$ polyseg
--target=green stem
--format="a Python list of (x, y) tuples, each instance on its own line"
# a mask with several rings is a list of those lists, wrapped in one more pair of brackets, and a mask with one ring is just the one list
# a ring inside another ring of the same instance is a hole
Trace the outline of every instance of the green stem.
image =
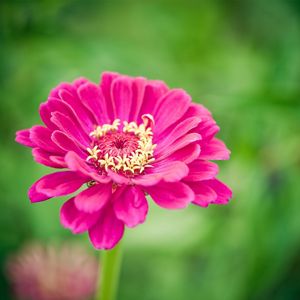
[(100, 251), (102, 252), (101, 257), (99, 275), (98, 286), (95, 300), (115, 300), (117, 294), (119, 277), (121, 266), (122, 256), (120, 243), (114, 249), (105, 251)]

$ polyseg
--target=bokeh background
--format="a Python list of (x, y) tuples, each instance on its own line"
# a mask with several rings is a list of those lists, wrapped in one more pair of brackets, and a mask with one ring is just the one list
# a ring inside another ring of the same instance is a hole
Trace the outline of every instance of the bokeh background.
[(40, 122), (38, 112), (39, 103), (46, 100), (49, 90), (62, 81), (70, 81), (82, 75), (98, 83), (101, 71), (107, 70), (165, 80), (170, 87), (182, 87), (192, 95), (193, 99), (209, 108), (222, 129), (219, 135), (232, 151), (231, 161), (221, 162), (220, 177), (234, 190), (234, 197), (228, 206), (214, 206), (204, 209), (192, 206), (183, 211), (166, 211), (152, 206), (146, 223), (134, 230), (127, 230), (124, 245), (124, 260), (118, 299), (226, 300), (263, 299), (285, 300), (300, 299), (300, 41), (300, 2), (296, 0), (229, 0), (199, 1), (195, 0), (129, 1), (53, 0), (33, 1), (2, 0), (0, 6), (0, 140), (0, 190), (0, 289), (1, 299), (12, 299), (5, 272), (6, 259), (29, 241), (59, 244), (67, 240), (80, 242), (93, 252), (86, 236), (74, 236), (59, 225), (58, 211), (64, 199), (56, 199), (31, 206), (27, 197), (27, 188), (49, 169), (33, 162), (30, 151), (14, 142), (15, 131)]

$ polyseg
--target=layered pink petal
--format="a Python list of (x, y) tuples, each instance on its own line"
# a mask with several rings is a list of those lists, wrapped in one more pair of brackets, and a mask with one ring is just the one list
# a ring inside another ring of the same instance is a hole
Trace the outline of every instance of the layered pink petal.
[(111, 122), (115, 119), (117, 118), (115, 103), (112, 99), (111, 89), (112, 83), (114, 79), (119, 77), (120, 76), (118, 73), (110, 72), (103, 72), (101, 78), (101, 82), (100, 87), (104, 96), (105, 100), (105, 105), (108, 116)]
[(62, 205), (60, 212), (60, 218), (61, 222), (64, 227), (69, 229), (75, 234), (83, 233), (84, 232), (88, 230), (98, 221), (99, 217), (100, 216), (98, 212), (96, 213), (86, 213), (78, 210), (76, 207), (75, 203), (74, 198), (71, 198)]
[(58, 129), (56, 125), (52, 123), (51, 118), (51, 110), (49, 108), (48, 102), (44, 102), (46, 103), (41, 103), (40, 107), (39, 108), (39, 112), (41, 119), (46, 126), (48, 128), (52, 130)]
[(80, 148), (78, 144), (65, 133), (61, 131), (57, 130), (56, 130), (52, 133), (51, 138), (56, 145), (61, 149), (67, 152), (70, 151), (72, 151), (79, 155), (82, 159), (85, 159), (87, 156), (87, 154)]
[(91, 111), (90, 113), (86, 108), (81, 102), (77, 95), (77, 91), (76, 90), (72, 91), (64, 89), (59, 89), (58, 94), (60, 99), (67, 103), (71, 106), (75, 113), (77, 117), (81, 122), (83, 126), (84, 129), (88, 131), (92, 128), (95, 122), (95, 121)]
[(54, 156), (50, 153), (43, 150), (39, 148), (35, 148), (33, 149), (32, 150), (32, 154), (35, 161), (43, 165), (54, 168), (65, 168), (66, 166), (65, 162), (64, 161), (60, 162), (54, 159), (59, 157), (55, 156)]
[(166, 182), (175, 182), (179, 181), (183, 178), (188, 174), (189, 170), (185, 163), (178, 161), (168, 161), (157, 164), (154, 164), (152, 169), (146, 174), (135, 177), (131, 180), (131, 182), (138, 185), (147, 186), (152, 186), (163, 180)]
[(84, 86), (84, 84), (89, 82), (89, 80), (83, 77), (78, 77), (80, 78), (75, 79), (72, 84), (76, 89), (79, 89), (83, 84)]
[(210, 204), (227, 204), (229, 200), (232, 196), (232, 193), (230, 189), (223, 183), (217, 179), (211, 179), (213, 180), (209, 180), (198, 182), (189, 182), (185, 183), (188, 184), (190, 188), (194, 191), (195, 195), (195, 199), (193, 203), (203, 207), (207, 207)]
[(30, 130), (30, 138), (34, 143), (35, 145), (45, 151), (55, 154), (61, 154), (64, 152), (52, 141), (51, 137), (52, 131), (47, 128), (42, 126), (36, 125), (37, 126), (33, 126)]
[(114, 209), (116, 217), (120, 220), (124, 222), (126, 226), (130, 227), (134, 227), (144, 222), (148, 211), (148, 203), (145, 196), (143, 191), (139, 187), (133, 186), (127, 186), (120, 190), (120, 192), (114, 192), (117, 194), (114, 198)]
[(172, 124), (178, 120), (182, 117), (189, 107), (191, 100), (190, 96), (183, 90), (178, 89), (174, 89), (169, 91), (164, 97), (161, 101), (159, 106), (154, 113), (155, 120), (156, 122), (155, 133), (163, 132), (166, 129)]
[(140, 121), (138, 118), (143, 102), (147, 81), (145, 78), (141, 77), (137, 77), (136, 79), (135, 77), (132, 83), (132, 103), (130, 116), (128, 121)]
[(67, 168), (67, 164), (65, 162), (64, 157), (60, 156), (55, 156), (51, 155), (50, 158), (51, 162), (52, 160), (53, 162), (58, 164), (64, 167), (65, 168)]
[(105, 100), (104, 96), (100, 87), (92, 83), (87, 82), (78, 89), (78, 95), (82, 102), (93, 114), (98, 125), (99, 124), (106, 124), (110, 123), (110, 119), (108, 118), (107, 109), (105, 104)]
[(75, 204), (78, 209), (85, 212), (90, 213), (98, 211), (108, 202), (112, 194), (112, 185), (110, 184), (95, 184), (95, 185), (88, 188), (80, 193), (76, 196), (75, 197)]
[(128, 77), (123, 76), (114, 80), (112, 84), (111, 92), (111, 96), (114, 103), (114, 106), (116, 110), (116, 114), (118, 118), (122, 121), (126, 121), (129, 120), (130, 111), (132, 106), (132, 80)]
[(96, 170), (91, 167), (82, 159), (74, 152), (71, 151), (66, 154), (65, 159), (68, 168), (77, 173), (81, 174), (81, 176), (85, 176), (98, 182), (103, 183), (107, 183), (111, 181), (110, 177), (103, 175), (98, 174)]
[(80, 131), (84, 131), (85, 129), (85, 125), (82, 121), (82, 120), (78, 118), (74, 110), (68, 103), (61, 100), (62, 99), (54, 98), (50, 97), (46, 103), (47, 109), (49, 110), (50, 114), (50, 122), (53, 124), (54, 128), (53, 130), (59, 129), (58, 126), (53, 123), (53, 120), (51, 120), (52, 114), (53, 113), (55, 112), (60, 113), (65, 116), (72, 120), (72, 121)]
[(155, 149), (154, 153), (158, 160), (161, 160), (166, 158), (170, 156), (177, 151), (178, 151), (195, 142), (197, 142), (201, 140), (201, 136), (199, 134), (195, 133), (190, 133), (178, 139), (166, 149), (164, 150), (157, 150)]
[(16, 132), (16, 136), (15, 141), (25, 146), (30, 147), (32, 148), (36, 146), (34, 142), (31, 141), (30, 136), (30, 129), (23, 129), (25, 130), (20, 130)]
[(153, 81), (148, 81), (145, 87), (144, 92), (144, 96), (142, 106), (140, 110), (139, 117), (140, 117), (144, 114), (154, 114), (154, 112), (161, 102), (163, 98), (164, 95), (168, 92), (168, 88), (164, 82), (156, 80), (151, 80)]
[(120, 185), (125, 185), (123, 184), (127, 185), (132, 184), (131, 178), (125, 176), (117, 173), (109, 169), (108, 169), (107, 173), (109, 177), (110, 177), (112, 181)]
[(212, 179), (214, 180), (210, 180), (206, 181), (207, 185), (213, 189), (216, 192), (217, 196), (213, 203), (218, 204), (227, 204), (230, 198), (232, 198), (232, 192), (230, 188), (223, 183), (217, 179)]
[(32, 203), (44, 201), (50, 198), (52, 198), (51, 197), (45, 194), (38, 191), (37, 191), (36, 187), (38, 182), (37, 182), (31, 186), (28, 191), (28, 196), (30, 200)]
[(98, 221), (93, 227), (89, 229), (89, 236), (91, 241), (95, 248), (100, 249), (110, 249), (114, 247), (119, 241), (122, 237), (124, 232), (124, 223), (117, 218), (116, 217), (112, 207), (108, 206), (105, 210)]
[(82, 148), (86, 148), (90, 146), (90, 141), (89, 136), (78, 128), (74, 122), (68, 117), (58, 112), (53, 112), (52, 115), (51, 119), (53, 123), (57, 125), (58, 128), (69, 136), (70, 138), (75, 140)]
[(218, 139), (214, 138), (213, 139), (208, 142), (209, 143), (204, 143), (201, 147), (201, 152), (199, 158), (203, 159), (204, 160), (225, 160), (229, 159), (230, 155), (230, 151), (229, 151), (224, 143)]
[(145, 187), (144, 190), (148, 192), (154, 201), (160, 206), (167, 209), (181, 209), (186, 207), (195, 199), (195, 195), (191, 188), (187, 185), (181, 182), (173, 183), (161, 182), (155, 186)]
[(183, 179), (186, 181), (201, 181), (211, 179), (215, 177), (218, 173), (218, 165), (214, 163), (208, 161), (200, 160), (195, 160), (188, 166), (189, 168), (189, 174)]
[(207, 108), (200, 104), (196, 103), (191, 103), (190, 107), (189, 108), (191, 115), (195, 115), (199, 116), (202, 120), (204, 120), (212, 118), (210, 111)]
[[(172, 154), (168, 156), (166, 160), (169, 161), (181, 161), (187, 164), (191, 163), (193, 161), (199, 157), (200, 153), (200, 147), (199, 145), (195, 143), (191, 143), (184, 147), (172, 153)], [(165, 159), (162, 157), (155, 160), (158, 162)]]
[(195, 194), (195, 198), (193, 202), (195, 204), (203, 207), (207, 207), (210, 203), (214, 203), (215, 202), (217, 198), (217, 194), (214, 190), (214, 189), (209, 186), (206, 182), (188, 182), (189, 187), (193, 190)]
[(59, 92), (59, 91), (63, 89), (70, 92), (70, 93), (74, 93), (75, 92), (75, 88), (72, 85), (72, 84), (65, 82), (63, 82), (61, 83), (50, 91), (49, 97), (58, 98), (60, 99)]
[[(46, 175), (41, 178), (36, 182), (33, 185), (30, 189), (29, 195), (30, 201), (35, 202), (45, 200), (54, 197), (60, 196), (67, 195), (76, 191), (87, 181), (84, 177), (80, 176), (76, 173), (71, 171), (62, 171), (64, 172), (59, 172)], [(42, 200), (40, 195), (45, 195), (45, 197)]]
[(196, 130), (196, 131), (201, 134), (203, 140), (209, 140), (218, 133), (220, 129), (219, 126), (217, 126), (215, 121), (211, 118), (209, 119), (201, 121)]
[(196, 117), (192, 117), (184, 120), (173, 127), (172, 126), (168, 127), (172, 129), (168, 130), (167, 130), (163, 133), (156, 139), (153, 140), (155, 144), (157, 139), (157, 152), (161, 152), (163, 151), (177, 140), (188, 133), (199, 124), (200, 120), (201, 119)]

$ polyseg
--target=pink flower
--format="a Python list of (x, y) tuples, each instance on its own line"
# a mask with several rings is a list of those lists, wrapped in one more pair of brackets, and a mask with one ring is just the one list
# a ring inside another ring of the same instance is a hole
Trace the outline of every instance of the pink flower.
[(8, 278), (10, 279), (14, 292), (18, 299), (45, 300), (82, 300), (89, 299), (95, 293), (97, 280), (98, 268), (97, 260), (92, 256), (86, 253), (84, 249), (78, 246), (74, 246), (66, 245), (58, 249), (50, 246), (46, 247), (37, 244), (33, 244), (26, 247), (18, 254), (11, 257), (7, 264)]
[(30, 202), (44, 201), (50, 198), (71, 194), (79, 189), (83, 184), (87, 184), (87, 188), (68, 200), (61, 208), (61, 223), (76, 234), (88, 231), (91, 242), (97, 249), (109, 249), (115, 246), (122, 237), (125, 226), (134, 227), (144, 222), (148, 211), (148, 204), (145, 194), (149, 194), (155, 203), (166, 209), (183, 209), (191, 203), (205, 207), (211, 204), (226, 204), (231, 197), (231, 191), (227, 186), (215, 178), (218, 172), (218, 166), (209, 160), (227, 160), (230, 153), (223, 142), (214, 137), (219, 129), (208, 110), (201, 105), (192, 103), (189, 95), (183, 89), (169, 89), (163, 82), (150, 80), (140, 77), (134, 78), (114, 73), (103, 73), (99, 86), (84, 79), (75, 80), (72, 84), (63, 83), (51, 91), (47, 101), (40, 106), (40, 114), (45, 126), (36, 125), (29, 129), (18, 131), (16, 141), (31, 148), (35, 160), (44, 165), (65, 170), (46, 175), (33, 184), (29, 191)]

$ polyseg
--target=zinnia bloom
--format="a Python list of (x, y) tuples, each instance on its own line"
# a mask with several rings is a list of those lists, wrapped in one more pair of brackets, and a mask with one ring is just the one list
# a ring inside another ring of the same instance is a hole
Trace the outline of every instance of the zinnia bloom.
[(86, 300), (95, 294), (98, 270), (97, 260), (82, 248), (78, 246), (65, 245), (59, 248), (51, 246), (44, 246), (37, 244), (33, 244), (27, 246), (18, 253), (10, 258), (7, 265), (7, 270), (8, 276), (17, 299), (44, 300)]
[(148, 203), (145, 195), (149, 194), (156, 204), (167, 209), (183, 209), (191, 203), (204, 207), (210, 204), (226, 204), (231, 196), (231, 191), (227, 186), (215, 178), (218, 172), (218, 166), (209, 160), (227, 160), (230, 153), (223, 142), (214, 137), (219, 129), (208, 110), (201, 105), (192, 103), (189, 95), (183, 89), (169, 89), (164, 82), (150, 80), (140, 77), (133, 78), (115, 73), (103, 73), (99, 86), (81, 78), (71, 83), (62, 83), (51, 91), (47, 101), (40, 106), (40, 115), (45, 126), (36, 125), (29, 129), (18, 131), (16, 141), (31, 148), (34, 159), (39, 163), (51, 167), (65, 170), (46, 175), (33, 184), (29, 191), (30, 202), (44, 201), (50, 198), (71, 194), (85, 184), (87, 188), (65, 202), (61, 209), (61, 223), (76, 234), (88, 231), (91, 242), (97, 249), (109, 249), (115, 246), (124, 234), (124, 226), (133, 227), (144, 222), (148, 211)]

